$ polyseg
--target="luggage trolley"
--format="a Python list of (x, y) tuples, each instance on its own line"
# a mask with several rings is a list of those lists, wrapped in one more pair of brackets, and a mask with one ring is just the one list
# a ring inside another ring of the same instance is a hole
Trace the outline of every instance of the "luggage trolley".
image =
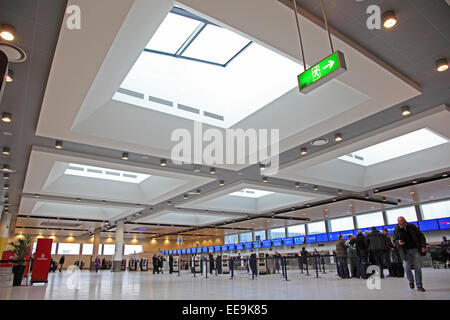
[(194, 269), (196, 273), (200, 273), (201, 271), (200, 260), (200, 256), (195, 256), (194, 259)]
[(173, 262), (173, 270), (174, 272), (178, 272), (179, 265), (179, 261), (178, 257), (174, 257)]
[[(121, 264), (121, 271), (125, 271), (126, 269), (126, 259), (122, 259)], [(106, 268), (108, 269), (107, 265)]]
[(261, 274), (267, 274), (267, 261), (265, 255), (266, 254), (262, 252), (258, 254), (258, 273)]
[(140, 270), (143, 271), (148, 271), (148, 259), (146, 258), (144, 258), (140, 260)]
[(228, 274), (230, 272), (229, 265), (229, 259), (230, 259), (228, 255), (227, 254), (223, 254), (225, 255), (222, 255), (222, 259), (221, 263), (222, 267), (222, 273), (224, 274)]

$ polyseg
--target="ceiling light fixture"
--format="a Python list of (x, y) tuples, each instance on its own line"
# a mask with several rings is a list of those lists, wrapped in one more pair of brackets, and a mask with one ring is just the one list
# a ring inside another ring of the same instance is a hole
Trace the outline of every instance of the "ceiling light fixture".
[(63, 149), (63, 142), (60, 140), (56, 140), (55, 144), (55, 148), (58, 149)]
[(170, 206), (171, 206), (172, 202), (171, 204), (171, 201), (167, 201), (167, 205)]
[(3, 112), (2, 115), (1, 119), (3, 122), (10, 123), (12, 121), (12, 117), (11, 113)]
[(316, 191), (318, 191), (319, 190), (317, 186), (314, 186), (313, 190)]
[(263, 183), (267, 183), (268, 182), (268, 178), (267, 177), (263, 177), (262, 179)]
[(13, 171), (10, 167), (9, 165), (5, 164), (4, 163), (2, 170), (4, 172), (13, 172)]
[(10, 189), (9, 188), (9, 184), (4, 184), (4, 185), (3, 189), (6, 190)]
[(210, 170), (210, 174), (212, 175), (216, 174), (215, 168), (211, 167)]
[(160, 165), (163, 167), (167, 166), (167, 163), (165, 159), (161, 159), (160, 161)]
[(196, 192), (197, 195), (201, 194), (201, 190), (199, 189), (197, 189)]
[(296, 182), (295, 185), (296, 188), (300, 188), (300, 183), (298, 182)]
[(128, 160), (129, 159), (129, 155), (128, 152), (123, 152), (122, 155), (122, 160)]
[(307, 155), (308, 151), (307, 153), (307, 148), (303, 147), (302, 146), (300, 153), (300, 155)]
[(224, 186), (224, 180), (220, 180), (219, 184), (220, 186)]
[(39, 198), (39, 194), (35, 194), (34, 196), (35, 198)]
[(338, 190), (338, 195), (342, 195), (342, 193), (343, 195), (342, 190)]
[(411, 114), (410, 108), (407, 106), (403, 106), (401, 109), (401, 115), (403, 116), (407, 116)]
[(6, 24), (2, 24), (0, 28), (0, 36), (3, 40), (8, 41), (13, 41), (15, 38), (15, 29), (13, 26)]
[(387, 202), (386, 197), (384, 197), (382, 198), (383, 202), (386, 202), (386, 200)]
[(8, 147), (3, 147), (2, 152), (3, 155), (10, 155), (10, 148)]
[(444, 173), (443, 175), (442, 173), (442, 177), (447, 177), (448, 175), (448, 173)]
[(9, 179), (9, 173), (4, 173), (3, 176), (4, 179), (7, 180)]
[(390, 29), (397, 25), (397, 19), (394, 11), (391, 10), (386, 12), (382, 15), (383, 27), (386, 29)]
[(265, 164), (260, 163), (259, 165), (260, 171), (266, 170), (265, 169)]
[(337, 142), (339, 142), (343, 140), (343, 138), (341, 134), (342, 133), (336, 133), (334, 136), (334, 140)]
[(188, 199), (188, 195), (186, 193), (184, 196), (184, 200), (187, 200)]
[(412, 183), (415, 184), (419, 182), (417, 180), (413, 180)]
[(8, 69), (8, 72), (6, 76), (5, 77), (6, 82), (13, 82), (14, 76), (14, 72), (12, 70)]
[(438, 72), (442, 72), (448, 70), (449, 65), (448, 64), (448, 60), (445, 58), (443, 58), (436, 61), (436, 69)]
[(322, 146), (328, 143), (330, 141), (326, 138), (318, 138), (313, 140), (309, 143), (312, 145), (315, 146)]

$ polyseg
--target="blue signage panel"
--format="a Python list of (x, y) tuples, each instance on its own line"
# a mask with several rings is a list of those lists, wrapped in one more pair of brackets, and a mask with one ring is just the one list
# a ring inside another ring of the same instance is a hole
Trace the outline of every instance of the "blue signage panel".
[(180, 255), (181, 253), (181, 249), (177, 249), (177, 254)]
[(236, 245), (236, 249), (239, 250), (243, 250), (244, 248), (244, 244), (242, 243), (237, 243)]
[(245, 242), (245, 249), (252, 249), (252, 242)]
[(221, 245), (221, 251), (228, 251), (228, 247), (225, 243), (224, 245)]
[(261, 241), (254, 241), (253, 243), (253, 247), (256, 248), (261, 248)]
[(427, 220), (419, 221), (419, 229), (422, 231), (430, 231), (439, 230), (438, 221), (435, 219), (430, 219), (432, 220)]
[(289, 246), (294, 245), (294, 242), (293, 237), (286, 237), (288, 238), (283, 238), (283, 242), (284, 246)]
[(312, 243), (316, 242), (316, 235), (307, 235), (306, 238), (306, 243)]
[(202, 253), (208, 253), (208, 247), (202, 247)]
[(294, 237), (294, 244), (298, 245), (300, 244), (304, 244), (305, 240), (305, 236), (298, 236)]
[(273, 247), (277, 247), (282, 246), (282, 239), (280, 238), (276, 239), (274, 239), (272, 240), (273, 246)]
[(392, 225), (387, 225), (383, 227), (388, 230), (388, 234), (391, 235), (395, 234), (394, 233), (394, 229), (395, 231), (396, 224), (390, 224)]
[(221, 250), (221, 246), (220, 245), (216, 245), (215, 247), (215, 251), (218, 252), (222, 251)]
[(323, 234), (317, 234), (316, 237), (317, 242), (326, 242), (328, 241), (328, 237), (326, 233), (321, 233)]
[(173, 252), (173, 250), (169, 250), (168, 254), (172, 254)]
[(345, 231), (341, 231), (341, 235), (343, 235), (345, 239), (348, 239), (349, 235), (354, 235), (354, 230), (347, 230)]
[(187, 254), (191, 254), (191, 248), (187, 248), (187, 252), (186, 250)]
[(439, 226), (441, 230), (443, 230), (450, 229), (450, 217), (446, 217), (448, 218), (442, 218), (438, 219)]
[(208, 249), (210, 252), (214, 252), (214, 246), (209, 246)]
[(335, 241), (339, 240), (340, 232), (330, 232), (332, 233), (328, 233), (328, 237), (329, 241)]
[(181, 249), (181, 253), (184, 254), (186, 254), (186, 249)]
[(371, 232), (371, 228), (360, 228), (355, 230), (355, 234), (357, 234), (357, 231), (361, 230), (363, 233), (363, 235), (365, 235), (365, 231), (367, 231)]
[(262, 246), (263, 248), (267, 248), (271, 247), (271, 240), (263, 240)]
[(228, 244), (229, 250), (232, 251), (236, 250), (236, 248), (235, 244)]

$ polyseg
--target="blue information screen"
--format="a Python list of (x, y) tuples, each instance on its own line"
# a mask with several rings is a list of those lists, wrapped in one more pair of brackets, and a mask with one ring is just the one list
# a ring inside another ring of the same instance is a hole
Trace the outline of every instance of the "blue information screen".
[(195, 252), (200, 253), (202, 252), (202, 248), (201, 247), (197, 247), (197, 251)]
[(225, 245), (221, 245), (221, 251), (228, 251), (228, 247), (225, 243)]
[(209, 246), (208, 249), (210, 252), (214, 252), (214, 246)]
[(303, 244), (304, 244), (305, 238), (304, 236), (298, 236), (294, 237), (294, 242), (296, 245)]
[(186, 254), (186, 249), (182, 249), (181, 252), (182, 254)]
[(230, 251), (234, 251), (236, 248), (235, 244), (228, 244), (228, 246)]
[(389, 235), (393, 235), (394, 233), (394, 229), (395, 231), (396, 224), (390, 224), (392, 225), (387, 225), (383, 228), (385, 228), (389, 231), (388, 232)]
[(245, 249), (252, 249), (252, 242), (245, 242)]
[(339, 240), (340, 232), (330, 232), (332, 233), (328, 233), (328, 237), (329, 241), (335, 241)]
[(236, 245), (236, 249), (239, 250), (243, 250), (244, 248), (244, 244), (242, 243), (237, 243)]
[(271, 240), (263, 240), (262, 248), (263, 246), (263, 248), (267, 248), (271, 247)]
[(215, 251), (218, 252), (222, 251), (221, 250), (221, 246), (220, 245), (216, 245), (215, 247)]
[(201, 250), (202, 248), (202, 253), (208, 253), (208, 247), (202, 247)]
[(317, 242), (326, 242), (328, 241), (328, 237), (326, 233), (321, 233), (323, 234), (317, 234), (316, 236)]
[(306, 243), (312, 243), (316, 242), (316, 235), (307, 235), (306, 238)]
[(261, 241), (254, 241), (253, 243), (253, 247), (256, 248), (261, 248)]
[(356, 229), (355, 232), (357, 235), (357, 231), (361, 230), (363, 233), (363, 235), (365, 235), (365, 231), (367, 231), (371, 232), (371, 228), (359, 228), (361, 229)]
[(446, 218), (442, 218), (438, 219), (440, 229), (443, 230), (450, 229), (450, 217)]
[(346, 238), (344, 239), (348, 239), (349, 235), (354, 235), (354, 230), (348, 230), (344, 231), (341, 231), (341, 235), (342, 235)]
[(190, 254), (191, 252), (191, 248), (187, 248), (187, 254)]
[(163, 253), (163, 255), (167, 255), (167, 250), (164, 250)]
[(173, 250), (169, 250), (168, 254), (172, 254), (173, 252)]
[(273, 243), (273, 247), (277, 247), (282, 246), (282, 239), (280, 238), (276, 239), (273, 239), (272, 241)]
[(181, 254), (181, 249), (177, 249), (177, 253), (178, 255)]
[(283, 242), (284, 246), (287, 246), (294, 245), (294, 242), (293, 237), (286, 237), (288, 238), (283, 238)]
[(439, 230), (438, 221), (435, 219), (430, 219), (432, 220), (427, 220), (419, 221), (419, 229), (422, 231), (428, 231)]

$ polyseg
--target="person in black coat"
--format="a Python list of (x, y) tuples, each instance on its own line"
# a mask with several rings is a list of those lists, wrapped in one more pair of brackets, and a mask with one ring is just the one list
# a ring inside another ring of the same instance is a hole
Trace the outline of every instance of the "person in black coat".
[(361, 278), (365, 279), (367, 278), (366, 269), (367, 271), (368, 259), (368, 251), (367, 240), (365, 236), (364, 238), (363, 231), (359, 230), (356, 237), (352, 241), (356, 244), (357, 266), (357, 274), (359, 274)]
[(153, 270), (153, 274), (157, 273), (155, 272), (159, 273), (158, 267), (158, 263), (157, 258), (155, 253), (152, 258), (152, 264)]
[(59, 261), (60, 267), (59, 273), (60, 272), (61, 272), (63, 267), (64, 261), (65, 263), (65, 259), (64, 255), (62, 256), (61, 257)]
[(173, 272), (173, 256), (171, 253), (169, 256), (169, 273), (172, 274)]
[(163, 264), (164, 258), (161, 254), (158, 258), (158, 268), (161, 272), (162, 274), (163, 272)]
[[(384, 261), (383, 265), (389, 270), (391, 269), (391, 255), (394, 248), (394, 246), (388, 234), (388, 230), (385, 228), (383, 228), (382, 232), (385, 242), (385, 248), (383, 251), (383, 261)], [(389, 276), (393, 276), (390, 273), (389, 271)]]
[(209, 260), (210, 268), (210, 273), (211, 275), (214, 268), (214, 257), (212, 252), (210, 250), (209, 254), (209, 258), (210, 262)]
[(399, 253), (403, 261), (404, 268), (408, 279), (410, 288), (414, 290), (414, 277), (411, 271), (411, 267), (413, 266), (415, 271), (415, 279), (418, 291), (425, 291), (422, 281), (421, 260), (421, 256), (426, 254), (426, 239), (422, 232), (413, 224), (408, 223), (404, 217), (400, 216), (398, 219), (398, 223), (395, 228), (394, 233), (394, 242), (399, 248)]
[(368, 246), (369, 250), (370, 257), (372, 258), (374, 264), (378, 266), (380, 269), (380, 277), (384, 279), (383, 270), (383, 252), (385, 248), (385, 240), (384, 235), (377, 230), (376, 227), (372, 227), (372, 231), (367, 237)]

